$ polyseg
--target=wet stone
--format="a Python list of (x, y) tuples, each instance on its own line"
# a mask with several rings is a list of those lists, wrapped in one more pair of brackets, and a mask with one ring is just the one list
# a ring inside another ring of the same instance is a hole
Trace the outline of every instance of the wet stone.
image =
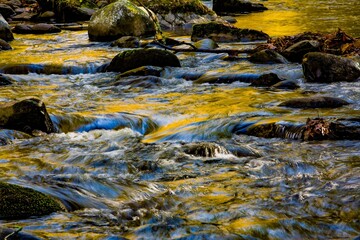
[(283, 51), (282, 54), (289, 60), (293, 62), (297, 62), (301, 63), (304, 55), (310, 52), (316, 52), (320, 51), (320, 46), (321, 48), (320, 42), (315, 40), (304, 40), (294, 44)]
[(14, 82), (14, 80), (7, 76), (2, 74), (0, 74), (0, 86), (4, 86), (13, 84)]
[(283, 80), (285, 81), (281, 81), (271, 86), (271, 88), (280, 89), (294, 90), (300, 88), (300, 87), (295, 81), (291, 80)]
[(264, 49), (253, 54), (249, 57), (249, 61), (253, 63), (267, 64), (282, 63), (288, 63), (288, 62), (285, 57), (273, 50), (269, 49)]
[(16, 25), (13, 31), (14, 33), (23, 34), (38, 34), (53, 33), (57, 33), (61, 32), (61, 29), (51, 24), (40, 23), (40, 24), (31, 25), (27, 25), (23, 24)]
[(350, 104), (348, 102), (339, 98), (322, 96), (316, 96), (314, 97), (310, 97), (291, 99), (286, 101), (280, 104), (279, 106), (281, 106), (293, 108), (335, 108)]
[(155, 76), (160, 77), (161, 74), (164, 69), (165, 68), (153, 66), (141, 66), (143, 67), (136, 68), (125, 72), (118, 75), (117, 78), (118, 79), (130, 76)]
[(111, 43), (112, 48), (113, 47), (126, 48), (136, 48), (140, 47), (140, 41), (138, 37), (130, 36), (124, 36)]
[(210, 73), (206, 73), (201, 76), (201, 77), (194, 81), (194, 84), (201, 84), (205, 83), (214, 84), (227, 84), (239, 81), (240, 82), (250, 83), (254, 81), (259, 78), (259, 74), (243, 73), (216, 73), (214, 74)]
[(282, 81), (284, 81), (283, 80), (279, 78), (276, 74), (272, 73), (267, 73), (269, 74), (264, 74), (262, 75), (258, 78), (251, 82), (250, 86), (257, 87), (269, 87)]

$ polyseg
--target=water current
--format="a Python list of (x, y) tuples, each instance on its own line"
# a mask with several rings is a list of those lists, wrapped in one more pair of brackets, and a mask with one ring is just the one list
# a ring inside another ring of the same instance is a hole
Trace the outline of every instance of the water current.
[[(360, 236), (360, 141), (337, 141), (307, 142), (291, 140), (257, 138), (234, 133), (234, 127), (253, 122), (282, 121), (304, 123), (308, 117), (345, 118), (360, 118), (360, 83), (309, 84), (304, 82), (301, 64), (256, 65), (246, 60), (246, 54), (239, 61), (224, 61), (224, 54), (194, 53), (178, 53), (182, 68), (165, 68), (157, 81), (137, 81), (129, 78), (128, 84), (113, 86), (116, 73), (95, 73), (98, 67), (110, 61), (122, 49), (109, 47), (109, 43), (88, 42), (87, 31), (65, 31), (53, 35), (15, 35), (16, 40), (11, 43), (14, 50), (0, 52), (0, 69), (18, 64), (31, 65), (34, 71), (27, 74), (7, 74), (17, 82), (13, 86), (1, 86), (0, 101), (5, 102), (27, 96), (37, 96), (43, 100), (60, 133), (30, 138), (2, 130), (0, 135), (11, 137), (11, 143), (0, 147), (0, 180), (32, 188), (60, 199), (69, 211), (24, 220), (0, 221), (1, 226), (14, 228), (19, 227), (37, 237), (47, 239), (178, 239), (351, 239)], [(359, 0), (337, 1), (270, 0), (262, 2), (271, 9), (265, 12), (238, 16), (237, 27), (251, 27), (268, 33), (272, 36), (289, 35), (307, 31), (333, 32), (339, 27), (356, 37), (360, 37), (359, 12)], [(296, 81), (302, 88), (290, 91), (248, 87), (248, 83), (235, 82), (230, 84), (194, 84), (184, 76), (223, 73), (258, 74), (274, 72), (282, 78)], [(280, 102), (295, 97), (321, 95), (340, 97), (352, 104), (338, 109), (295, 110), (277, 106)], [(220, 46), (224, 48), (250, 48), (252, 44), (233, 43)], [(189, 36), (170, 34), (179, 40), (191, 41)]]

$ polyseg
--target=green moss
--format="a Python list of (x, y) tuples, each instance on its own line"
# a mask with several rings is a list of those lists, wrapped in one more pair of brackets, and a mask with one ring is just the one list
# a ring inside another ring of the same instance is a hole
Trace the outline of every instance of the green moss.
[(187, 13), (192, 12), (201, 15), (211, 14), (211, 15), (215, 13), (210, 9), (203, 5), (200, 0), (130, 0), (139, 6), (139, 2), (150, 9), (154, 12), (158, 14), (166, 14), (170, 12), (175, 13)]
[(11, 184), (0, 182), (0, 219), (20, 219), (27, 218), (33, 216), (39, 216), (46, 215), (58, 211), (63, 210), (62, 206), (56, 201), (52, 198), (44, 194), (31, 189)]

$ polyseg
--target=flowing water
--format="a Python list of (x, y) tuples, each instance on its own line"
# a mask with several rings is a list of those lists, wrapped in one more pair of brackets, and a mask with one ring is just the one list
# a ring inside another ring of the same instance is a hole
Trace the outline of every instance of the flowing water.
[[(16, 221), (0, 221), (1, 227), (23, 227), (23, 231), (45, 239), (158, 239), (350, 239), (360, 236), (360, 141), (336, 141), (306, 142), (291, 140), (257, 138), (234, 133), (254, 122), (279, 121), (302, 123), (309, 117), (346, 118), (360, 118), (360, 83), (309, 84), (304, 82), (300, 64), (257, 65), (248, 62), (245, 55), (238, 61), (223, 61), (224, 54), (178, 53), (182, 68), (165, 68), (160, 79), (140, 81), (129, 77), (124, 84), (113, 86), (116, 73), (96, 73), (96, 69), (111, 60), (122, 49), (109, 47), (109, 43), (89, 43), (86, 31), (65, 31), (54, 35), (15, 35), (16, 40), (12, 42), (13, 51), (0, 52), (0, 69), (11, 72), (11, 66), (22, 64), (29, 66), (33, 72), (26, 74), (7, 74), (17, 81), (13, 86), (1, 86), (0, 99), (4, 102), (27, 96), (38, 96), (44, 101), (59, 133), (29, 138), (24, 135), (2, 130), (0, 134), (11, 140), (10, 144), (0, 147), (0, 180), (32, 188), (59, 198), (69, 211), (55, 213), (48, 216)], [(312, 1), (314, 7), (306, 1), (272, 1), (264, 2), (278, 9), (237, 17), (248, 27), (261, 18), (258, 28), (272, 35), (292, 34), (307, 30), (331, 30), (339, 26), (355, 35), (360, 36), (359, 25), (354, 23), (359, 14), (359, 1)], [(194, 84), (184, 76), (221, 73), (258, 74), (273, 72), (283, 78), (297, 81), (301, 88), (293, 92), (249, 87), (248, 83), (235, 82), (230, 84)], [(338, 109), (296, 110), (279, 107), (279, 103), (289, 98), (315, 95), (335, 96), (350, 101), (350, 105)], [(249, 48), (254, 45), (235, 43), (223, 47)], [(182, 40), (189, 41), (189, 36), (176, 36)]]

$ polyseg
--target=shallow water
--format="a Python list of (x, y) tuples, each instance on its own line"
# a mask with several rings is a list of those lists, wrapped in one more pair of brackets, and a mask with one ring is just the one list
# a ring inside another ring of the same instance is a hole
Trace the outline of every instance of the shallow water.
[[(43, 217), (14, 221), (0, 221), (2, 227), (22, 227), (24, 231), (44, 239), (118, 239), (122, 236), (131, 239), (229, 239), (352, 239), (360, 234), (360, 156), (360, 141), (338, 141), (306, 142), (276, 139), (266, 139), (234, 134), (234, 129), (259, 121), (287, 121), (301, 124), (309, 117), (358, 118), (360, 111), (360, 83), (309, 84), (304, 82), (301, 66), (297, 64), (255, 65), (245, 59), (231, 62), (224, 61), (222, 54), (177, 54), (183, 68), (165, 68), (159, 81), (135, 82), (129, 79), (129, 84), (112, 86), (116, 73), (94, 73), (98, 67), (109, 61), (119, 52), (120, 48), (110, 48), (108, 43), (88, 43), (86, 31), (64, 31), (57, 35), (16, 35), (12, 52), (0, 52), (0, 67), (15, 63), (47, 65), (55, 74), (32, 73), (15, 75), (9, 74), (16, 82), (14, 86), (1, 87), (0, 98), (3, 102), (26, 96), (38, 96), (44, 101), (50, 114), (60, 133), (31, 138), (12, 132), (0, 132), (11, 139), (11, 143), (0, 147), (0, 179), (44, 192), (61, 200), (68, 210)], [(280, 77), (297, 81), (301, 88), (295, 91), (285, 91), (249, 87), (248, 83), (235, 82), (230, 84), (194, 84), (184, 78), (184, 74), (212, 74), (221, 72), (243, 74), (277, 73)], [(276, 106), (282, 101), (293, 97), (323, 95), (341, 97), (352, 104), (338, 109), (294, 110)], [(273, 21), (280, 23), (270, 34), (292, 34), (296, 31), (281, 23), (282, 19), (274, 14)], [(352, 24), (352, 20), (342, 12), (332, 13), (342, 21)], [(204, 142), (210, 142), (211, 146), (202, 152), (192, 150)], [(318, 30), (309, 24), (307, 29), (298, 26), (296, 33), (306, 30)], [(255, 14), (238, 17), (250, 22)], [(318, 6), (323, 9), (329, 5), (323, 1), (318, 1)], [(283, 7), (279, 9), (291, 15), (292, 8)], [(299, 8), (301, 1), (293, 1), (291, 6)], [(232, 47), (251, 47), (236, 42)], [(256, 13), (259, 18), (271, 12)], [(277, 1), (269, 1), (264, 4), (281, 4)], [(178, 38), (190, 41), (187, 35)], [(283, 1), (284, 7), (291, 1)], [(312, 17), (320, 17), (315, 12)], [(358, 1), (353, 1), (355, 7)]]

